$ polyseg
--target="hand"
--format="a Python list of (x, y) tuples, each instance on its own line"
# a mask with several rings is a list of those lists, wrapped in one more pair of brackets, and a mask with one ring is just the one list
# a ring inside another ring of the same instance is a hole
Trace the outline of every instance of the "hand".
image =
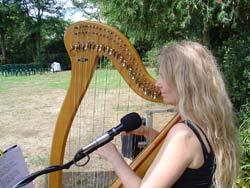
[(152, 140), (160, 133), (156, 130), (155, 130), (152, 128), (145, 126), (140, 126), (139, 128), (129, 132), (124, 132), (120, 133), (124, 136), (126, 136), (132, 134), (146, 137), (147, 139)]
[(105, 158), (106, 160), (110, 161), (114, 160), (117, 156), (120, 156), (120, 154), (115, 145), (111, 142), (108, 143), (103, 146), (99, 148), (95, 151), (96, 153), (97, 154)]
[(145, 136), (145, 130), (146, 130), (145, 126), (143, 126), (141, 125), (140, 127), (132, 131), (128, 132), (123, 131), (121, 134), (122, 136), (126, 136), (132, 134), (136, 135)]

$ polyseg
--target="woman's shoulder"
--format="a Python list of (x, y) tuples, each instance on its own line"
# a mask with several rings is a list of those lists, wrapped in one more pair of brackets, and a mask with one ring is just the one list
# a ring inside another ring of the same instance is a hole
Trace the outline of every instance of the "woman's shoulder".
[(200, 143), (193, 131), (184, 123), (182, 122), (174, 125), (170, 130), (166, 138), (165, 143), (165, 148), (166, 150), (169, 146), (173, 146), (176, 153), (177, 152), (182, 153), (182, 158), (185, 159), (190, 162), (188, 166), (194, 168), (201, 166), (201, 165), (203, 161), (203, 155)]
[(181, 161), (188, 167), (192, 164), (196, 156), (195, 156), (199, 150), (199, 144), (192, 131), (183, 123), (177, 123), (170, 129), (168, 133), (164, 142), (162, 150), (165, 152), (170, 153), (176, 153), (173, 155), (176, 155), (181, 158)]
[(194, 135), (191, 129), (187, 126), (186, 125), (185, 123), (181, 122), (176, 124), (169, 130), (169, 131), (167, 135), (168, 140), (169, 139), (172, 139), (177, 137), (185, 139), (189, 139), (194, 137)]
[(176, 124), (169, 130), (169, 133), (167, 134), (165, 142), (166, 142), (166, 145), (172, 144), (176, 145), (180, 148), (189, 151), (192, 155), (200, 150), (200, 144), (196, 136), (193, 132), (185, 123), (181, 122)]

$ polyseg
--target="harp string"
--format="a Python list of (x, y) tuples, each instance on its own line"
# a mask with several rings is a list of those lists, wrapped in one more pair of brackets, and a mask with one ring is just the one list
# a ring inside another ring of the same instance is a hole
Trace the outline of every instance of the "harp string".
[[(83, 137), (87, 137), (87, 132), (86, 134), (82, 133), (84, 129), (86, 129), (86, 126), (83, 122), (83, 118), (84, 114), (87, 114), (86, 120), (89, 115), (91, 122), (91, 128), (90, 135), (88, 141), (90, 141), (97, 136), (95, 132), (97, 132), (100, 134), (109, 128), (103, 128), (110, 124), (110, 128), (116, 124), (112, 123), (108, 123), (108, 119), (114, 118), (113, 122), (117, 123), (120, 116), (121, 118), (119, 111), (125, 111), (125, 115), (129, 111), (131, 100), (131, 95), (132, 93), (129, 87), (125, 89), (120, 87), (114, 91), (108, 89), (108, 72), (114, 72), (114, 70), (109, 70), (107, 67), (103, 70), (96, 70), (92, 81), (89, 89), (81, 104), (77, 114), (70, 132), (69, 142), (72, 146), (73, 142), (73, 138), (77, 136), (81, 137), (77, 139), (79, 143), (73, 143), (77, 147), (70, 146), (71, 151), (71, 155), (81, 146), (88, 143), (87, 141), (82, 141), (80, 138)], [(106, 173), (102, 173), (95, 170), (96, 166), (90, 163), (91, 164), (87, 167), (89, 172), (83, 174), (87, 177), (87, 182), (83, 182), (83, 176), (80, 176), (82, 187), (95, 183), (96, 187), (101, 187), (105, 184), (104, 180), (110, 176)], [(111, 95), (118, 96), (114, 106), (115, 113), (107, 113), (107, 98)], [(105, 83), (104, 89), (99, 91), (98, 86), (97, 86), (100, 80), (97, 75), (101, 72), (104, 73)], [(71, 174), (73, 181), (72, 186), (77, 185), (77, 177), (73, 170)], [(115, 80), (119, 80), (117, 85), (124, 85), (124, 84), (119, 74), (115, 74)], [(102, 115), (99, 114), (103, 114), (102, 119), (103, 123), (103, 127), (99, 128), (97, 119)], [(102, 101), (100, 100), (105, 99), (101, 106), (97, 105), (98, 101)], [(77, 172), (85, 171), (85, 167), (82, 169), (76, 169)], [(120, 144), (120, 138), (115, 140), (115, 143)], [(76, 130), (77, 125), (85, 127), (85, 128), (77, 128)], [(92, 95), (93, 95), (91, 100), (89, 99), (89, 95)], [(123, 104), (120, 103), (121, 98), (123, 98)], [(124, 97), (125, 93), (129, 96)], [(85, 109), (94, 109), (90, 111)], [(94, 173), (88, 173), (94, 170)], [(94, 159), (91, 158), (92, 163)]]
[[(133, 94), (134, 94), (129, 87), (125, 88), (121, 86), (125, 84), (117, 72), (115, 76), (115, 80), (118, 80), (116, 86), (119, 85), (118, 89), (113, 91), (108, 89), (110, 82), (108, 78), (110, 74), (109, 72), (113, 72), (116, 70), (109, 70), (108, 68), (98, 69), (96, 70), (91, 83), (85, 97), (84, 97), (74, 121), (71, 131), (70, 137), (79, 137), (77, 140), (78, 143), (73, 143), (69, 137), (69, 143), (76, 146), (71, 146), (71, 156), (81, 147), (89, 143), (94, 138), (114, 126), (119, 122), (119, 118), (124, 114), (128, 113), (130, 111), (138, 111), (144, 116), (143, 110), (152, 108), (156, 108), (156, 106), (148, 102), (143, 101), (141, 98), (137, 99)], [(77, 168), (71, 172), (72, 179), (73, 181), (71, 185), (74, 187), (79, 184), (82, 185), (78, 187), (88, 188), (101, 187), (105, 184), (105, 180), (110, 178), (109, 171), (110, 171), (109, 167), (105, 167), (107, 164), (101, 164), (107, 162), (100, 162), (101, 168), (96, 166), (93, 162), (99, 160), (96, 156), (91, 156), (91, 160), (89, 164), (81, 169)], [(110, 96), (117, 96), (112, 107), (113, 109), (112, 113), (106, 113), (111, 110), (108, 106)], [(104, 88), (100, 90), (98, 85), (101, 79), (98, 75), (101, 73), (105, 73), (103, 82), (105, 83)], [(120, 142), (120, 136), (114, 141), (121, 149)], [(84, 131), (89, 128), (92, 130), (86, 132)], [(127, 159), (129, 164), (132, 160)], [(90, 126), (88, 123), (89, 119), (90, 117)], [(100, 127), (100, 121), (103, 126)], [(77, 131), (75, 128), (79, 126)], [(86, 140), (82, 140), (85, 136)], [(108, 120), (113, 119), (111, 122)], [(113, 181), (110, 179), (110, 183)], [(103, 102), (99, 102), (103, 100), (104, 98)], [(86, 119), (88, 121), (85, 123)], [(92, 109), (91, 111), (88, 109)]]

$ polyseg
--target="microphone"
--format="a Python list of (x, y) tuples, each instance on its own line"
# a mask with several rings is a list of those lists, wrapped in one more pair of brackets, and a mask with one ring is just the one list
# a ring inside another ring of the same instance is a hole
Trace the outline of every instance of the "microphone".
[[(14, 188), (18, 188), (22, 187), (26, 185), (32, 181), (37, 177), (41, 175), (64, 169), (69, 169), (72, 164), (74, 164), (77, 166), (84, 166), (88, 162), (89, 158), (89, 154), (100, 147), (104, 145), (110, 141), (117, 135), (121, 132), (124, 131), (128, 132), (136, 129), (140, 127), (142, 123), (142, 119), (141, 118), (137, 113), (133, 112), (129, 114), (128, 114), (122, 118), (121, 118), (120, 122), (122, 122), (117, 126), (111, 129), (105, 133), (101, 136), (97, 138), (92, 142), (86, 146), (82, 148), (75, 154), (74, 159), (63, 165), (56, 165), (50, 166), (44, 169), (31, 174), (23, 179), (14, 186)], [(88, 160), (82, 165), (76, 164), (78, 163), (76, 162), (87, 156)]]
[[(124, 131), (128, 132), (136, 129), (140, 127), (142, 123), (142, 119), (141, 118), (137, 113), (133, 112), (132, 112), (123, 117), (120, 121), (121, 123), (117, 126), (111, 129), (96, 139), (86, 146), (80, 149), (78, 152), (83, 154), (86, 156), (91, 153), (95, 150), (109, 142), (117, 135), (121, 132)], [(77, 155), (76, 157), (78, 158)]]

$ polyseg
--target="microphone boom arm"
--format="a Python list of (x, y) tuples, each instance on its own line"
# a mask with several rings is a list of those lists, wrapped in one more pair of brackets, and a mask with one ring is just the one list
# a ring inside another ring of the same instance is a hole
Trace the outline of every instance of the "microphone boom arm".
[[(77, 152), (72, 160), (67, 163), (66, 163), (63, 165), (56, 165), (50, 166), (44, 169), (33, 173), (26, 177), (15, 185), (14, 188), (19, 188), (24, 186), (28, 184), (34, 180), (36, 178), (41, 175), (46, 174), (57, 171), (65, 169), (68, 169), (74, 164), (79, 167), (81, 167), (87, 164), (89, 160), (89, 154), (96, 150), (98, 148), (113, 140), (113, 137), (110, 137), (106, 139), (106, 141), (99, 144), (96, 139), (96, 143), (95, 147), (88, 148), (88, 145)], [(85, 157), (88, 157), (88, 161), (81, 165), (80, 165), (76, 163)], [(87, 150), (84, 150), (84, 148), (87, 148)]]

